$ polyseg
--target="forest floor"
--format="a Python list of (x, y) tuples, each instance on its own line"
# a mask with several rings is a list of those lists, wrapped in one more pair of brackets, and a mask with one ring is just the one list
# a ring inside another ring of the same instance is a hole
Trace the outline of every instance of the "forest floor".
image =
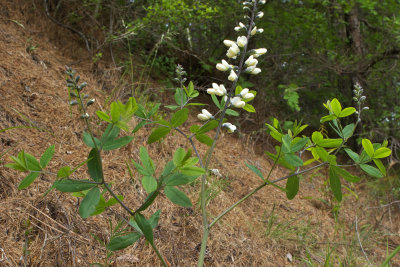
[[(55, 176), (41, 175), (29, 188), (19, 191), (17, 187), (24, 175), (3, 166), (10, 162), (9, 155), (15, 155), (22, 149), (38, 157), (52, 144), (56, 145), (55, 155), (48, 168), (53, 173), (63, 166), (77, 166), (86, 159), (89, 149), (82, 142), (83, 125), (76, 108), (70, 109), (65, 81), (65, 65), (72, 66), (88, 84), (87, 91), (97, 102), (88, 110), (92, 115), (97, 109), (105, 110), (110, 97), (123, 100), (127, 93), (120, 85), (121, 70), (105, 59), (94, 65), (83, 43), (72, 33), (56, 25), (46, 18), (42, 6), (32, 1), (14, 1), (0, 0), (0, 129), (23, 126), (0, 133), (0, 266), (88, 266), (93, 263), (106, 261), (106, 249), (93, 236), (107, 243), (110, 232), (109, 222), (115, 223), (123, 210), (115, 207), (103, 214), (83, 220), (78, 213), (78, 198), (54, 190), (43, 196), (54, 180)], [(400, 244), (400, 219), (398, 210), (389, 205), (384, 207), (370, 196), (366, 178), (356, 185), (346, 185), (350, 190), (343, 189), (345, 195), (341, 204), (334, 202), (326, 185), (326, 170), (319, 170), (301, 177), (300, 191), (294, 200), (287, 200), (285, 194), (272, 187), (266, 187), (226, 216), (212, 231), (209, 240), (206, 266), (321, 266), (326, 263), (336, 266), (366, 266), (370, 263), (375, 266), (382, 262), (388, 253)], [(253, 152), (259, 144), (225, 133), (218, 142), (211, 167), (219, 170), (222, 176), (210, 176), (212, 199), (209, 204), (209, 217), (214, 217), (256, 187), (261, 181), (244, 166), (245, 161), (257, 166), (266, 174), (272, 165), (265, 155)], [(196, 266), (201, 236), (201, 215), (198, 206), (199, 183), (183, 188), (194, 204), (193, 208), (183, 208), (172, 204), (162, 195), (148, 212), (161, 211), (160, 222), (155, 231), (155, 243), (172, 266)], [(138, 174), (131, 179), (126, 168), (126, 161), (138, 160), (138, 148), (145, 145), (159, 169), (170, 159), (177, 148), (189, 146), (176, 135), (171, 135), (163, 143), (145, 144), (151, 128), (144, 128), (137, 133), (132, 144), (117, 151), (104, 153), (104, 169), (106, 177), (118, 194), (124, 195), (127, 205), (134, 208), (145, 199), (146, 195), (140, 184)], [(112, 266), (158, 266), (159, 262), (154, 252), (143, 239), (131, 246), (111, 256)], [(277, 168), (271, 177), (278, 178), (288, 173), (284, 168)], [(87, 176), (85, 168), (81, 168), (74, 175), (74, 179)], [(392, 264), (400, 267), (400, 256), (396, 256)], [(182, 127), (187, 130), (191, 122), (196, 121), (194, 116)], [(93, 118), (97, 132), (103, 127)], [(205, 153), (206, 147), (200, 146), (200, 153)]]

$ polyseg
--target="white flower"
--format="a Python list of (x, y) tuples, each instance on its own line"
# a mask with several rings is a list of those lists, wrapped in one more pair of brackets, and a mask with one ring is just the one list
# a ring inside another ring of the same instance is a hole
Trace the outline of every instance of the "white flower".
[(244, 47), (247, 43), (247, 37), (245, 36), (239, 36), (237, 39), (237, 45), (240, 47)]
[(198, 119), (199, 119), (203, 121), (210, 120), (208, 119), (213, 118), (212, 114), (207, 111), (206, 109), (202, 109), (202, 113), (201, 113), (197, 115)]
[(244, 107), (246, 103), (243, 101), (242, 100), (240, 97), (235, 97), (231, 99), (231, 101), (232, 105), (236, 107), (236, 108), (240, 108)]
[(261, 71), (261, 69), (259, 68), (255, 68), (249, 73), (255, 75), (260, 73)]
[(260, 49), (255, 49), (254, 52), (256, 54), (252, 55), (256, 58), (260, 56), (261, 55), (265, 54), (267, 51), (267, 49), (265, 48), (258, 48)]
[(266, 0), (260, 0), (259, 3), (261, 4), (265, 4), (266, 2)]
[(230, 64), (229, 65), (227, 61), (223, 60), (222, 59), (222, 63), (218, 63), (216, 66), (217, 69), (221, 71), (226, 71), (232, 68), (232, 66)]
[(236, 126), (231, 124), (232, 123), (226, 122), (228, 123), (223, 123), (222, 126), (228, 128), (228, 132), (231, 133), (232, 133), (237, 129)]
[(229, 76), (228, 75), (228, 80), (233, 81), (234, 81), (238, 78), (236, 74), (232, 69)]
[(257, 13), (257, 18), (262, 18), (264, 15), (265, 14), (261, 11)]
[(256, 66), (258, 62), (258, 60), (253, 58), (255, 57), (252, 55), (245, 61), (245, 64), (248, 66)]
[(243, 28), (247, 28), (246, 27), (242, 22), (239, 22), (239, 27)]
[(222, 96), (226, 95), (227, 91), (224, 85), (222, 84), (220, 84), (219, 88), (216, 93), (216, 95), (221, 96)]
[(216, 94), (216, 90), (213, 88), (208, 88), (207, 91), (207, 93), (211, 95), (215, 95)]
[(238, 32), (242, 29), (238, 26), (237, 26), (233, 29), (237, 32)]
[(248, 93), (244, 95), (243, 98), (247, 100), (247, 99), (251, 99), (255, 97), (256, 96), (252, 93)]
[(257, 30), (257, 33), (263, 33), (264, 29), (261, 28)]
[(256, 34), (257, 32), (257, 28), (255, 25), (251, 32), (251, 34), (252, 36)]
[(249, 89), (248, 88), (244, 88), (240, 93), (240, 94), (243, 98), (249, 91)]
[(227, 47), (231, 47), (234, 43), (235, 45), (235, 42), (230, 40), (225, 40), (223, 41), (224, 45), (226, 45)]
[(237, 55), (240, 51), (239, 47), (235, 44), (237, 43), (233, 43), (228, 50), (227, 55), (226, 53), (227, 57), (235, 59)]

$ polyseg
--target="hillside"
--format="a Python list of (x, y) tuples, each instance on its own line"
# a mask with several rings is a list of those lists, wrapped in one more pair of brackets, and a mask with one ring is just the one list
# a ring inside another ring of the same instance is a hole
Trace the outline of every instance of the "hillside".
[[(88, 83), (87, 91), (97, 102), (89, 109), (90, 113), (108, 108), (107, 100), (118, 83), (122, 71), (105, 58), (95, 67), (83, 44), (77, 36), (53, 23), (45, 16), (41, 1), (16, 1), (0, 0), (0, 129), (17, 127), (0, 133), (0, 259), (0, 266), (88, 266), (92, 263), (104, 262), (106, 255), (104, 247), (93, 236), (107, 243), (110, 232), (109, 221), (115, 225), (123, 213), (122, 209), (115, 207), (100, 215), (84, 220), (78, 214), (78, 198), (54, 190), (43, 196), (54, 180), (54, 175), (42, 175), (30, 188), (20, 191), (16, 188), (23, 178), (22, 174), (4, 167), (11, 155), (15, 155), (22, 149), (38, 157), (52, 144), (56, 145), (55, 155), (48, 168), (54, 173), (63, 166), (77, 166), (86, 159), (89, 149), (82, 142), (83, 124), (76, 109), (70, 109), (65, 81), (65, 65), (72, 66), (81, 76), (81, 80)], [(290, 202), (282, 192), (272, 187), (267, 187), (225, 217), (211, 232), (206, 266), (306, 266), (306, 259), (318, 266), (323, 265), (330, 252), (333, 265), (342, 263), (346, 266), (364, 266), (369, 264), (361, 248), (375, 266), (385, 258), (387, 245), (391, 251), (400, 244), (399, 231), (399, 214), (386, 208), (374, 208), (380, 205), (371, 200), (365, 181), (351, 188), (356, 194), (347, 193), (341, 206), (330, 205), (331, 196), (325, 184), (325, 170), (302, 176), (300, 193)], [(265, 155), (253, 152), (258, 145), (249, 138), (224, 134), (218, 143), (211, 168), (218, 169), (222, 176), (210, 176), (211, 189), (214, 197), (209, 204), (211, 217), (215, 216), (256, 187), (260, 182), (258, 177), (247, 170), (245, 161), (259, 167), (264, 173), (268, 173), (271, 163)], [(199, 192), (198, 183), (184, 188), (194, 204), (193, 208), (182, 208), (172, 204), (162, 195), (148, 212), (161, 211), (160, 223), (155, 232), (155, 242), (161, 252), (173, 266), (195, 266), (199, 251), (201, 235), (201, 215), (197, 203)], [(146, 140), (152, 128), (144, 128), (137, 133), (132, 144), (122, 149), (104, 154), (104, 169), (107, 178), (117, 193), (124, 195), (127, 206), (136, 207), (147, 197), (140, 184), (138, 172), (131, 180), (125, 164), (131, 159), (138, 160), (139, 146), (146, 146), (160, 170), (178, 147), (188, 147), (177, 135), (169, 136), (165, 142), (147, 145)], [(159, 262), (151, 247), (143, 239), (110, 257), (114, 266), (158, 266)], [(76, 178), (88, 176), (86, 169), (81, 168), (74, 174)], [(198, 111), (193, 108), (191, 119), (183, 126), (188, 130)], [(279, 167), (273, 174), (277, 179), (288, 172)], [(96, 132), (103, 126), (94, 119)], [(199, 148), (204, 155), (206, 146)], [(118, 94), (122, 101), (125, 93)], [(24, 249), (30, 252), (24, 256)], [(334, 208), (338, 211), (335, 219)], [(159, 116), (168, 116), (166, 112)], [(167, 101), (171, 96), (165, 95)]]

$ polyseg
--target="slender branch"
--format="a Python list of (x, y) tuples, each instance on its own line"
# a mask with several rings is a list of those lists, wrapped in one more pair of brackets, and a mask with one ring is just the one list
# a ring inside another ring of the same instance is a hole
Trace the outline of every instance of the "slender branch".
[(356, 215), (355, 228), (357, 234), (357, 238), (361, 249), (366, 259), (370, 266), (372, 265), (368, 258), (368, 257), (363, 247), (360, 239), (360, 235), (358, 229), (358, 218)]

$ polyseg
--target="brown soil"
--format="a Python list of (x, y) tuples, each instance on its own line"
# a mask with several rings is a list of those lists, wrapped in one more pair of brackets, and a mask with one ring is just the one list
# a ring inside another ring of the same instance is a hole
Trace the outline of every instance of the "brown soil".
[[(55, 155), (48, 168), (49, 172), (55, 172), (64, 165), (76, 166), (85, 160), (89, 151), (82, 141), (83, 124), (76, 108), (72, 108), (71, 116), (65, 84), (65, 65), (71, 65), (89, 85), (85, 91), (97, 100), (89, 111), (92, 115), (96, 109), (106, 109), (105, 103), (110, 91), (117, 84), (121, 72), (106, 61), (100, 63), (95, 70), (82, 42), (73, 34), (49, 21), (44, 15), (41, 1), (14, 1), (0, 0), (0, 128), (27, 126), (0, 132), (0, 225), (0, 266), (87, 266), (91, 263), (104, 262), (106, 255), (105, 249), (93, 236), (107, 243), (110, 232), (109, 222), (116, 223), (123, 210), (116, 207), (100, 215), (84, 220), (77, 213), (78, 199), (64, 193), (52, 190), (48, 195), (42, 196), (56, 178), (52, 175), (42, 175), (27, 189), (20, 191), (16, 188), (25, 175), (4, 167), (9, 161), (9, 155), (15, 155), (22, 149), (38, 157), (52, 144), (56, 145)], [(381, 263), (386, 254), (386, 244), (390, 251), (399, 245), (399, 215), (386, 208), (367, 208), (378, 205), (368, 200), (368, 195), (362, 184), (356, 187), (348, 185), (359, 197), (347, 193), (340, 207), (339, 217), (335, 219), (329, 205), (330, 193), (326, 191), (324, 170), (302, 177), (300, 192), (294, 200), (289, 201), (282, 192), (272, 187), (265, 188), (226, 216), (211, 232), (206, 261), (206, 266), (289, 266), (306, 265), (307, 254), (316, 265), (323, 265), (329, 250), (334, 250), (330, 263), (362, 266), (368, 263), (362, 251), (355, 227), (356, 223), (363, 249), (373, 265)], [(257, 166), (266, 174), (272, 165), (268, 159), (253, 152), (258, 144), (225, 134), (218, 143), (212, 166), (220, 171), (223, 177), (211, 176), (210, 181), (215, 198), (209, 202), (209, 217), (214, 217), (257, 186), (261, 181), (245, 167), (245, 161)], [(201, 236), (201, 217), (198, 205), (199, 183), (184, 188), (194, 203), (194, 208), (182, 208), (172, 204), (162, 195), (145, 215), (161, 209), (160, 223), (155, 232), (156, 245), (172, 266), (196, 266)], [(189, 147), (178, 135), (172, 135), (161, 144), (146, 145), (146, 139), (151, 129), (147, 128), (137, 133), (132, 144), (126, 148), (104, 153), (104, 167), (106, 179), (111, 182), (116, 193), (124, 195), (126, 204), (134, 209), (147, 197), (139, 182), (140, 178), (136, 172), (133, 182), (129, 177), (125, 163), (131, 159), (138, 160), (138, 148), (143, 145), (147, 147), (159, 170), (172, 158), (172, 154), (178, 147)], [(159, 262), (154, 252), (143, 239), (131, 246), (110, 256), (114, 266), (158, 266)], [(277, 167), (272, 176), (277, 178), (287, 174), (286, 170)], [(84, 167), (74, 174), (75, 179), (88, 176)], [(105, 128), (94, 119), (97, 131)], [(30, 44), (39, 46), (31, 51), (26, 50)], [(191, 119), (185, 126), (186, 130), (196, 119)], [(206, 147), (200, 146), (200, 153), (206, 153)], [(29, 254), (24, 257), (24, 249), (28, 249)]]

